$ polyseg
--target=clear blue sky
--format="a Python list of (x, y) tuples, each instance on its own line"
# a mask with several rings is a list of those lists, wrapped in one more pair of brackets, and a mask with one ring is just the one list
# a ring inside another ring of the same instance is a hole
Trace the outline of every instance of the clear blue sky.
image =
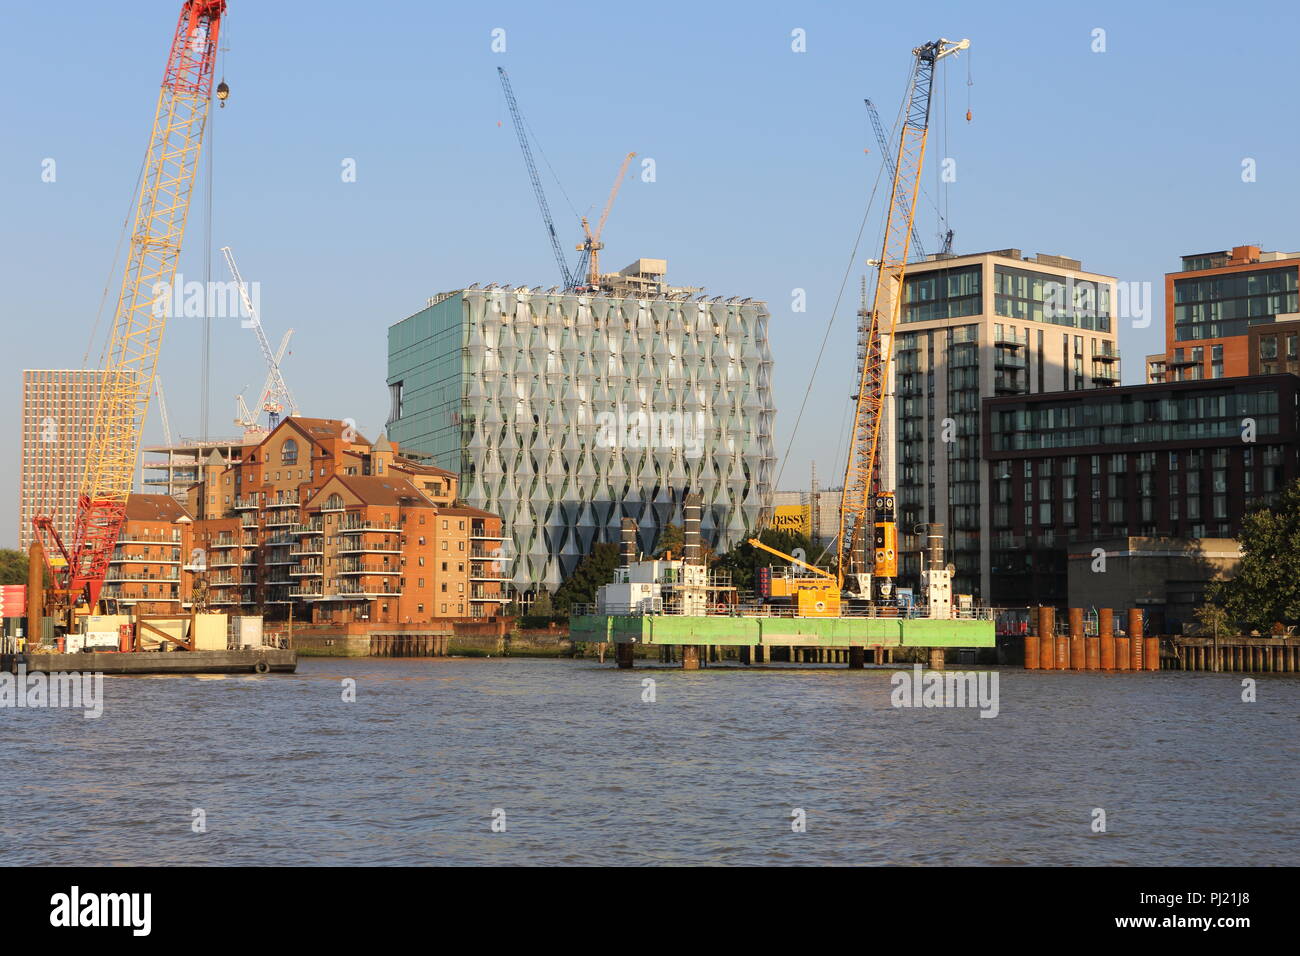
[[(214, 277), (227, 278), (215, 250), (231, 244), (246, 278), (260, 282), (263, 318), (273, 341), (289, 326), (297, 332), (285, 373), (307, 415), (355, 418), (372, 438), (386, 418), (386, 326), (419, 309), (430, 294), (480, 281), (550, 286), (558, 281), (494, 70), (504, 64), (531, 125), (578, 213), (599, 208), (626, 151), (656, 160), (657, 182), (629, 177), (607, 226), (605, 264), (615, 269), (640, 256), (667, 257), (671, 281), (771, 303), (779, 452), (784, 451), (880, 159), (861, 102), (871, 96), (890, 123), (902, 95), (914, 45), (939, 36), (970, 37), (973, 123), (966, 124), (967, 68), (964, 58), (947, 70), (948, 107), (937, 103), (925, 186), (935, 195), (934, 159), (955, 157), (959, 178), (945, 193), (958, 252), (1008, 247), (1075, 256), (1090, 270), (1161, 286), (1180, 255), (1254, 242), (1270, 249), (1300, 250), (1300, 135), (1293, 117), (1294, 43), (1300, 24), (1294, 3), (883, 3), (460, 4), (319, 1), (313, 4), (231, 0), (221, 69), (233, 93), (215, 121)], [(63, 5), (5, 3), (0, 10), (0, 260), (6, 340), (0, 372), (11, 415), (3, 417), (0, 445), (17, 453), (21, 368), (80, 366), (144, 149), (178, 0), (76, 1)], [(810, 457), (830, 484), (853, 372), (853, 321), (862, 248), (781, 486), (804, 486)], [(232, 319), (213, 329), (212, 432), (233, 433), (234, 395), (265, 374), (252, 334)], [(174, 433), (198, 434), (199, 322), (174, 319), (160, 359)], [(1163, 309), (1158, 302), (1150, 329), (1121, 328), (1125, 382), (1140, 381), (1143, 355), (1161, 348)], [(0, 490), (0, 543), (16, 539), (17, 470), (5, 469)], [(204, 216), (196, 201), (180, 271), (201, 278)], [(566, 247), (579, 236), (569, 203), (543, 169)], [(791, 314), (792, 289), (807, 289), (808, 313)], [(925, 202), (922, 236), (934, 244), (935, 213)], [(806, 30), (807, 53), (791, 52), (791, 30)], [(492, 29), (506, 30), (507, 53), (491, 52)], [(1257, 161), (1257, 182), (1242, 183), (1241, 160)], [(44, 158), (57, 160), (57, 182), (40, 181)], [(341, 182), (341, 162), (356, 160), (357, 183)], [(1091, 52), (1096, 27), (1106, 30), (1106, 53)], [(162, 434), (152, 412), (145, 438)]]

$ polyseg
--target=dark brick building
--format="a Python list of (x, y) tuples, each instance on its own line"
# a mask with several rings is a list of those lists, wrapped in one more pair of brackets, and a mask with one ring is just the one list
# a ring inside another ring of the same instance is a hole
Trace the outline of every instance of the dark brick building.
[(1064, 607), (1068, 601), (1068, 552), (1085, 542), (1122, 537), (1231, 538), (1239, 534), (1244, 514), (1266, 504), (1299, 475), (1297, 401), (1300, 378), (1288, 373), (985, 399), (982, 409), (982, 450), (989, 473), (989, 530), (990, 604), (1013, 607), (1049, 604)]

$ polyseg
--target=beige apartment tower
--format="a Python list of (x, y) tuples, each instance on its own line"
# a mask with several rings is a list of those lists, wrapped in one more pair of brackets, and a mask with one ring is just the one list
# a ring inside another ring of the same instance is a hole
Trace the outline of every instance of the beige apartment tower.
[(98, 370), (43, 369), (23, 371), (18, 547), (26, 550), (33, 539), (32, 518), (42, 514), (53, 516), (58, 533), (69, 544), (75, 527), (77, 500), (89, 435), (103, 372)]
[(919, 585), (919, 542), (914, 530), (921, 524), (940, 522), (946, 531), (946, 553), (955, 566), (954, 591), (987, 600), (990, 593), (990, 543), (985, 520), (990, 484), (980, 448), (982, 401), (990, 397), (1090, 389), (1119, 384), (1120, 372), (1116, 330), (1114, 278), (1082, 270), (1080, 261), (1053, 255), (1022, 256), (1020, 250), (1006, 249), (967, 255), (933, 257), (907, 265), (885, 412), (889, 436), (882, 446), (882, 481), (896, 490), (901, 555), (900, 586)]

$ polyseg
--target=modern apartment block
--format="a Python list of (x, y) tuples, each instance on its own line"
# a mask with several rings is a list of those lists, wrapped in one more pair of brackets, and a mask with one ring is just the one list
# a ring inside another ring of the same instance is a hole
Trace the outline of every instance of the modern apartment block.
[(103, 373), (95, 370), (46, 369), (23, 371), (18, 547), (26, 550), (33, 540), (32, 519), (40, 514), (52, 516), (59, 535), (70, 544), (75, 528), (77, 502), (89, 435)]
[(1253, 330), (1300, 312), (1300, 253), (1268, 252), (1250, 244), (1223, 251), (1182, 256), (1181, 270), (1165, 275), (1165, 311), (1166, 353), (1147, 357), (1147, 382), (1153, 383), (1241, 376), (1256, 373), (1251, 348)]
[(1062, 394), (1040, 394), (992, 398), (983, 403), (984, 454), (993, 478), (985, 504), (992, 540), (991, 561), (985, 576), (985, 592), (996, 606), (1067, 605), (1068, 556), (1118, 538), (1225, 539), (1237, 536), (1247, 511), (1269, 504), (1282, 489), (1300, 475), (1300, 377), (1280, 374), (1211, 381), (1182, 381)]
[(694, 296), (688, 291), (649, 282), (664, 271), (657, 265), (623, 270), (640, 282), (635, 293), (570, 294), (529, 288), (472, 287), (436, 296), (426, 308), (389, 328), (388, 382), (392, 401), (388, 434), (460, 476), (462, 497), (473, 506), (501, 514), (515, 553), (510, 581), (521, 593), (558, 586), (596, 542), (617, 542), (623, 517), (637, 521), (640, 549), (649, 552), (665, 524), (682, 524), (681, 500), (688, 491), (703, 495), (702, 534), (713, 549), (726, 549), (759, 530), (773, 498), (773, 409), (767, 307), (750, 299)]
[(214, 449), (188, 499), (193, 526), (184, 548), (188, 601), (231, 613), (263, 613), (273, 621), (293, 617), (302, 622), (399, 624), (491, 617), (508, 601), (500, 517), (458, 504), (458, 475), (405, 456), (383, 436), (372, 444), (340, 420), (292, 417), (282, 422), (258, 444), (242, 449), (238, 463), (228, 465)]
[(187, 555), (185, 549), (189, 541), (192, 522), (190, 515), (172, 496), (159, 494), (132, 494), (128, 500), (125, 521), (111, 558), (102, 595), (103, 600), (120, 612), (131, 609), (140, 614), (177, 614), (182, 612), (182, 586), (181, 567)]
[(921, 542), (914, 529), (926, 523), (942, 523), (947, 535), (946, 552), (955, 566), (954, 591), (988, 601), (990, 542), (985, 531), (990, 480), (981, 452), (981, 401), (997, 396), (1084, 392), (1117, 385), (1121, 374), (1113, 312), (1114, 278), (1082, 270), (1081, 262), (1056, 255), (1023, 256), (1019, 250), (1007, 249), (961, 256), (933, 257), (907, 266), (893, 351), (894, 359), (885, 412), (892, 434), (882, 449), (882, 480), (897, 491), (901, 584), (919, 586)]

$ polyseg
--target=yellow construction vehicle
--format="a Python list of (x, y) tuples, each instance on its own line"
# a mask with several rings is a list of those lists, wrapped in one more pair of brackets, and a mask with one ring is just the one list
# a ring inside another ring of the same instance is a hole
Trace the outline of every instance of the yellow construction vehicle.
[(755, 538), (750, 538), (748, 543), (798, 567), (811, 571), (813, 575), (801, 575), (796, 573), (793, 567), (767, 570), (768, 574), (762, 577), (760, 592), (764, 598), (789, 602), (796, 615), (802, 617), (834, 617), (840, 614), (841, 601), (840, 597), (841, 587), (838, 578), (833, 574), (770, 546)]

